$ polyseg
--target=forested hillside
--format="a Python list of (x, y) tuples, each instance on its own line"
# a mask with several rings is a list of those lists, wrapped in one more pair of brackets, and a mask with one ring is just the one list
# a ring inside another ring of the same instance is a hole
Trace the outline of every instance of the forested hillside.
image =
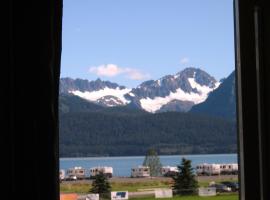
[[(91, 156), (117, 156), (144, 155), (150, 147), (156, 148), (160, 154), (170, 154), (227, 153), (236, 152), (236, 131), (235, 122), (229, 121), (222, 119), (207, 117), (188, 113), (170, 112), (152, 114), (125, 106), (121, 107), (105, 108), (85, 101), (73, 103), (82, 100), (72, 96), (64, 96), (60, 104), (60, 157)], [(74, 107), (77, 104), (78, 108)]]

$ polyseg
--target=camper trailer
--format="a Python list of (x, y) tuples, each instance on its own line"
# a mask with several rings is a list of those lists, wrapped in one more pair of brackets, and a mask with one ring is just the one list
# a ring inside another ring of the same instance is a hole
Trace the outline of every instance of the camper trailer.
[(221, 170), (220, 168), (220, 164), (209, 164), (205, 163), (203, 164), (197, 165), (196, 170), (197, 175), (220, 175)]
[(113, 169), (114, 168), (105, 166), (102, 166), (98, 167), (94, 167), (90, 169), (90, 178), (94, 178), (97, 175), (101, 173), (103, 173), (106, 177), (111, 178), (113, 175)]
[(201, 164), (200, 164), (196, 166), (196, 173), (198, 176), (203, 175), (204, 175), (204, 169), (207, 164), (205, 163)]
[(161, 168), (161, 174), (164, 176), (175, 176), (179, 171), (177, 167), (167, 166), (165, 166)]
[(220, 169), (220, 164), (208, 164), (204, 166), (204, 174), (207, 175), (220, 175), (221, 170)]
[(86, 177), (86, 170), (84, 168), (80, 167), (73, 167), (75, 168), (70, 168), (66, 171), (67, 179), (71, 179), (74, 180), (78, 179), (82, 180), (80, 179), (85, 179)]
[(59, 180), (62, 181), (65, 179), (65, 170), (61, 169), (60, 171), (59, 169)]
[(146, 177), (150, 177), (150, 168), (147, 166), (137, 166), (139, 167), (135, 167), (131, 169), (131, 177), (134, 178), (139, 177), (137, 178), (141, 177), (140, 178)]
[(234, 163), (229, 163), (231, 164), (221, 164), (220, 166), (221, 170), (221, 174), (226, 174), (224, 175), (229, 174), (237, 174), (238, 172), (238, 164)]

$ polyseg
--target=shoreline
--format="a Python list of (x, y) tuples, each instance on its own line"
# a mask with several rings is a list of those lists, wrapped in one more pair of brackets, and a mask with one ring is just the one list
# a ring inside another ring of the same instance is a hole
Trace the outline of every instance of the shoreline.
[[(141, 158), (146, 156), (144, 155), (135, 155), (129, 156), (131, 155), (125, 156), (106, 156), (102, 155), (100, 156), (88, 156), (70, 157), (60, 157), (59, 160), (75, 160), (86, 159), (84, 160), (91, 159), (107, 159), (124, 158)], [(214, 156), (218, 155), (222, 156), (233, 155), (237, 155), (237, 153), (210, 153), (208, 154), (172, 154), (168, 155), (164, 154), (159, 155), (159, 157), (178, 157), (176, 156), (185, 157), (190, 157), (205, 156), (209, 156), (213, 155)]]

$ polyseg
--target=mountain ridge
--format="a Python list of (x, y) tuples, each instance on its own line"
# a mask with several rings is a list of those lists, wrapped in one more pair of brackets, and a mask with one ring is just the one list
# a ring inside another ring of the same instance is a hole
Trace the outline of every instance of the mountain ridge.
[(207, 99), (203, 102), (192, 107), (190, 111), (188, 112), (202, 114), (212, 116), (216, 116), (236, 120), (236, 101), (235, 80), (235, 71), (233, 71), (222, 83), (218, 88), (210, 93)]
[(131, 89), (125, 87), (109, 81), (102, 81), (100, 78), (94, 81), (90, 81), (81, 79), (61, 78), (60, 83), (60, 93), (70, 93), (103, 106), (123, 106), (129, 104), (135, 107), (151, 112), (161, 112), (164, 110), (172, 110), (186, 112), (195, 104), (201, 103), (207, 98), (208, 94), (219, 86), (219, 82), (213, 77), (206, 72), (198, 68), (189, 67), (173, 75), (166, 75), (157, 80), (151, 80), (145, 81), (136, 87)]

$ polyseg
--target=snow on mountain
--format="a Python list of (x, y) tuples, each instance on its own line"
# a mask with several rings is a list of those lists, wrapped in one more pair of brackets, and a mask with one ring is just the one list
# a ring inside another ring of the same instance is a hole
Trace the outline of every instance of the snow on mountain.
[(99, 79), (92, 81), (84, 80), (80, 79), (62, 78), (60, 81), (60, 93), (67, 93), (72, 94), (92, 102), (105, 106), (112, 106), (125, 105), (129, 103), (131, 102), (123, 96), (132, 90), (122, 86), (118, 85), (118, 84), (107, 81), (103, 81)]
[(118, 98), (122, 103), (119, 102), (119, 105), (124, 104), (130, 103), (130, 101), (125, 98), (124, 95), (131, 91), (131, 89), (123, 88), (125, 89), (120, 89), (119, 87), (115, 88), (111, 88), (105, 87), (105, 88), (95, 91), (90, 92), (86, 91), (82, 92), (78, 90), (73, 91), (69, 91), (69, 92), (82, 98), (91, 101), (96, 101), (101, 98), (107, 96), (113, 96)]
[(220, 83), (218, 82), (211, 76), (199, 68), (187, 68), (182, 71), (174, 75), (168, 75), (156, 80), (151, 80), (143, 82), (137, 88), (130, 89), (108, 81), (102, 81), (98, 79), (95, 81), (90, 81), (78, 79), (74, 80), (69, 78), (61, 79), (60, 83), (60, 92), (71, 93), (82, 98), (103, 106), (113, 107), (111, 106), (121, 106), (129, 104), (152, 113), (159, 111), (171, 110), (175, 108), (178, 111), (186, 111), (192, 107), (192, 104), (197, 104), (205, 101), (209, 93), (217, 88)]
[(169, 92), (171, 93), (167, 96), (163, 97), (156, 97), (153, 99), (149, 98), (149, 97), (141, 99), (140, 100), (140, 101), (142, 108), (149, 112), (155, 112), (161, 108), (164, 105), (174, 100), (189, 101), (191, 101), (195, 103), (193, 104), (197, 104), (205, 100), (207, 97), (205, 94), (201, 95), (198, 93), (186, 93), (181, 89), (180, 88), (175, 91), (177, 92)]
[(141, 108), (149, 112), (156, 112), (160, 109), (165, 105), (173, 101), (177, 102), (177, 99), (182, 106), (186, 102), (197, 104), (205, 101), (209, 93), (214, 90), (218, 87), (220, 83), (215, 80), (215, 79), (205, 72), (197, 68), (187, 68), (173, 76), (171, 75), (167, 75), (156, 81), (152, 80), (144, 82), (138, 87), (132, 90), (132, 93), (135, 94), (135, 97), (129, 97), (132, 101), (135, 99), (140, 102)]

